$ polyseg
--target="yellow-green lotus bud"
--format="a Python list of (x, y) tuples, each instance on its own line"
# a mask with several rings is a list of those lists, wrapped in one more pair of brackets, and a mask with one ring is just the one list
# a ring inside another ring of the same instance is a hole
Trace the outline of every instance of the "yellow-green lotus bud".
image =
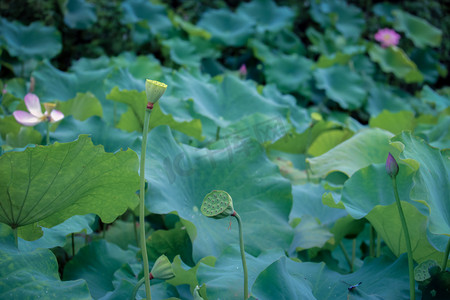
[(217, 219), (221, 219), (233, 215), (234, 211), (232, 199), (230, 195), (227, 192), (219, 190), (214, 190), (205, 196), (201, 207), (201, 211), (205, 216)]
[(161, 255), (156, 261), (151, 271), (150, 277), (152, 278), (166, 280), (170, 279), (174, 277), (175, 277), (172, 267), (172, 265), (166, 255)]
[(153, 104), (157, 102), (161, 97), (167, 89), (167, 85), (161, 82), (147, 79), (145, 85), (146, 89), (146, 93), (148, 104), (149, 106), (151, 103), (151, 107), (153, 107)]

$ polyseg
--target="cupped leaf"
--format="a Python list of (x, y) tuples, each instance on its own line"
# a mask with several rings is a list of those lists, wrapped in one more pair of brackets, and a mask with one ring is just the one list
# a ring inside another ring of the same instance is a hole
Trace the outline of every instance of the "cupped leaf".
[(211, 10), (204, 13), (201, 17), (197, 25), (197, 26), (202, 28), (211, 33), (212, 37), (212, 40), (228, 46), (243, 46), (247, 41), (253, 32), (252, 21), (247, 18), (247, 17), (234, 13), (227, 9), (219, 9), (217, 10)]
[(317, 82), (317, 88), (325, 90), (327, 96), (332, 100), (338, 103), (343, 108), (352, 110), (361, 107), (366, 99), (367, 93), (366, 89), (364, 88), (364, 80), (355, 72), (351, 71), (348, 67), (336, 65), (329, 68), (323, 69), (318, 69), (314, 72), (314, 76)]
[(312, 172), (317, 175), (323, 177), (334, 171), (339, 171), (344, 173), (350, 177), (355, 172), (360, 169), (373, 163), (378, 163), (385, 162), (386, 158), (386, 153), (395, 151), (389, 144), (389, 140), (392, 136), (392, 134), (386, 131), (378, 129), (367, 129), (359, 132), (349, 139), (343, 142), (324, 154), (317, 157), (308, 159)]
[(0, 244), (0, 298), (5, 299), (81, 299), (92, 299), (87, 285), (84, 280), (65, 281), (61, 281), (58, 272), (58, 264), (56, 258), (50, 250), (46, 249), (39, 249), (29, 252), (17, 249), (14, 245), (14, 241), (11, 234), (8, 238), (2, 236)]
[(391, 13), (395, 16), (394, 28), (397, 30), (405, 33), (407, 37), (411, 39), (417, 47), (422, 48), (428, 46), (437, 47), (441, 44), (442, 36), (442, 31), (435, 27), (425, 20), (421, 18), (412, 15), (408, 13), (401, 10), (396, 10)]
[(93, 24), (97, 22), (97, 18), (96, 11), (94, 4), (88, 3), (84, 0), (69, 0), (65, 3), (64, 8), (64, 23), (68, 26), (73, 29), (86, 29), (90, 28)]
[(134, 259), (135, 252), (128, 250), (126, 251), (114, 244), (109, 243), (103, 240), (99, 240), (91, 243), (81, 249), (70, 262), (67, 263), (64, 269), (64, 280), (69, 280), (84, 279), (87, 283), (92, 296), (97, 299), (114, 289), (112, 282), (114, 273), (124, 264)]
[[(201, 263), (197, 270), (198, 285), (206, 284), (206, 294), (209, 299), (217, 299), (221, 298), (230, 299), (238, 299), (243, 298), (244, 294), (243, 287), (243, 276), (242, 263), (239, 252), (239, 247), (237, 245), (226, 248), (224, 251), (217, 259), (213, 266)], [(274, 250), (262, 252), (259, 256), (255, 257), (246, 253), (246, 260), (248, 268), (248, 283), (250, 289), (258, 276), (264, 269), (284, 255), (282, 249), (274, 249)]]
[(91, 213), (97, 213), (106, 224), (111, 222), (128, 208), (136, 205), (137, 198), (135, 193), (138, 188), (138, 157), (132, 150), (120, 151), (114, 154), (110, 153), (105, 153), (102, 146), (94, 146), (88, 136), (82, 135), (77, 141), (63, 144), (56, 143), (49, 146), (41, 146), (26, 149), (22, 152), (10, 152), (0, 156), (0, 193), (2, 200), (0, 215), (0, 221), (9, 225), (14, 228), (39, 222), (41, 226), (52, 226), (60, 223), (74, 215), (81, 215)]
[[(176, 211), (187, 228), (193, 244), (193, 255), (194, 261), (209, 255), (218, 256), (229, 244), (238, 242), (237, 226), (227, 232), (228, 219), (217, 220), (208, 218), (201, 214), (200, 209), (204, 196), (212, 190), (225, 190), (232, 196), (235, 209), (242, 218), (245, 241), (245, 249), (250, 253), (256, 255), (264, 249), (288, 247), (292, 236), (292, 229), (287, 222), (292, 200), (290, 184), (279, 175), (277, 167), (268, 161), (259, 143), (247, 140), (242, 141), (237, 145), (231, 145), (225, 149), (215, 150), (199, 149), (177, 144), (173, 138), (168, 128), (161, 126), (151, 131), (149, 136), (148, 157), (146, 164), (146, 177), (149, 182), (149, 188), (146, 198), (146, 207), (153, 213), (164, 214)], [(266, 241), (271, 240), (270, 246)]]
[(407, 160), (414, 160), (420, 165), (417, 173), (414, 177), (414, 186), (411, 192), (411, 199), (418, 202), (426, 205), (429, 209), (429, 229), (431, 233), (450, 236), (450, 207), (447, 200), (450, 199), (450, 166), (449, 151), (441, 151), (428, 145), (425, 141), (410, 134), (410, 132), (405, 132), (393, 138), (391, 142), (400, 142), (405, 146), (400, 158)]
[(262, 31), (280, 31), (284, 27), (291, 25), (294, 17), (294, 12), (291, 8), (287, 7), (278, 6), (274, 1), (270, 0), (254, 0), (248, 3), (243, 3), (237, 8), (237, 13), (242, 15), (253, 22), (256, 26), (257, 30)]
[(403, 50), (395, 46), (392, 46), (387, 48), (383, 48), (377, 45), (373, 44), (369, 49), (369, 54), (371, 59), (379, 64), (382, 70), (385, 72), (393, 73), (397, 77), (401, 79), (405, 80), (406, 83), (420, 83), (425, 79), (417, 67), (417, 66), (406, 54)]
[(22, 60), (35, 59), (39, 60), (52, 58), (58, 54), (59, 54), (62, 48), (61, 39), (61, 34), (53, 27), (48, 27), (39, 22), (34, 22), (27, 26), (17, 22), (10, 22), (3, 18), (0, 18), (1, 27), (0, 32), (2, 37), (1, 39), (7, 47), (7, 51), (11, 56), (16, 57)]

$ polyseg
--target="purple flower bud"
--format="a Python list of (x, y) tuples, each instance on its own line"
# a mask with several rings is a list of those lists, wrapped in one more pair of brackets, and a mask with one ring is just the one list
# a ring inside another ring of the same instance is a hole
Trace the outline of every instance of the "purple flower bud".
[(386, 166), (386, 171), (390, 177), (396, 177), (399, 171), (399, 167), (394, 157), (389, 153), (387, 158), (385, 168)]

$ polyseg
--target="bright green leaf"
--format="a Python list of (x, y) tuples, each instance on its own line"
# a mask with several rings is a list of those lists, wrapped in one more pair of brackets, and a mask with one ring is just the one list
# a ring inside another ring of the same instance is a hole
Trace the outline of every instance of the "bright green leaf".
[(387, 110), (383, 110), (379, 115), (369, 120), (369, 126), (373, 128), (380, 128), (390, 132), (396, 135), (404, 131), (412, 131), (415, 127), (415, 123), (414, 113), (411, 111), (402, 111), (395, 113), (393, 113)]
[(405, 33), (407, 37), (411, 39), (417, 47), (422, 48), (428, 46), (437, 47), (441, 44), (442, 36), (442, 31), (435, 27), (425, 20), (421, 18), (412, 15), (408, 13), (401, 10), (396, 10), (391, 13), (395, 16), (394, 28), (397, 30)]
[(93, 116), (97, 116), (102, 117), (103, 113), (101, 104), (97, 98), (89, 92), (87, 93), (77, 93), (76, 97), (65, 102), (59, 102), (57, 109), (64, 113), (65, 117), (72, 115), (75, 119), (83, 121)]

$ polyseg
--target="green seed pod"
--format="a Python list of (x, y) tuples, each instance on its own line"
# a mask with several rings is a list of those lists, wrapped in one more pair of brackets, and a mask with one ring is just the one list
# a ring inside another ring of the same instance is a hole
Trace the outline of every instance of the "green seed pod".
[(201, 207), (201, 211), (205, 216), (217, 219), (221, 219), (230, 216), (234, 213), (234, 209), (232, 199), (230, 195), (227, 192), (219, 190), (214, 190), (206, 195), (204, 199)]
[(147, 100), (148, 102), (153, 104), (157, 102), (161, 97), (167, 89), (167, 85), (161, 82), (147, 79), (145, 83)]
[(172, 267), (172, 265), (166, 255), (161, 255), (156, 261), (152, 269), (151, 270), (151, 275), (156, 279), (160, 279), (167, 280), (172, 278), (175, 277)]

